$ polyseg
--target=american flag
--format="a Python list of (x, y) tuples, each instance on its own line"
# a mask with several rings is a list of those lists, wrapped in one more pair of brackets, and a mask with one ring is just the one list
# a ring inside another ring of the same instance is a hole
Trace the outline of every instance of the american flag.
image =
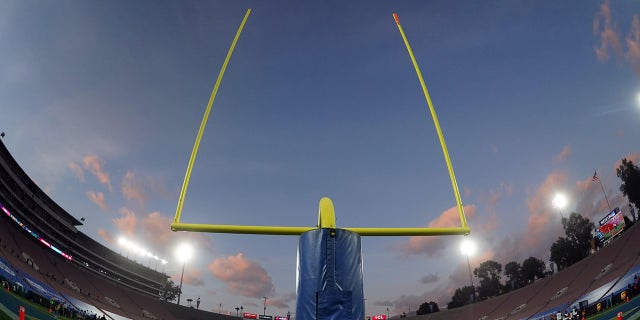
[(595, 171), (593, 177), (592, 176), (592, 181), (598, 181), (599, 179), (597, 175), (597, 171)]

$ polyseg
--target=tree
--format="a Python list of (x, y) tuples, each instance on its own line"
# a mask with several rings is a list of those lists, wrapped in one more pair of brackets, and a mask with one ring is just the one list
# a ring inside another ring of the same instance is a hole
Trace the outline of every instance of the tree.
[(534, 257), (530, 257), (523, 261), (521, 272), (522, 278), (526, 284), (534, 282), (536, 278), (537, 279), (543, 278), (545, 276), (546, 266), (544, 261)]
[(570, 253), (572, 252), (572, 247), (568, 240), (564, 237), (560, 237), (557, 241), (552, 244), (550, 251), (550, 260), (555, 263), (559, 271), (572, 264), (573, 258), (570, 257)]
[(504, 268), (504, 273), (508, 280), (505, 286), (506, 291), (513, 290), (522, 287), (522, 282), (521, 267), (519, 263), (513, 261), (506, 264)]
[(631, 161), (623, 158), (620, 166), (616, 170), (616, 174), (623, 182), (620, 186), (620, 191), (626, 196), (630, 203), (633, 203), (636, 207), (640, 208), (640, 168)]
[(473, 301), (474, 288), (471, 286), (464, 286), (466, 287), (456, 289), (451, 299), (453, 299), (447, 305), (447, 309), (451, 309), (463, 306), (469, 304)]
[(426, 302), (422, 303), (416, 312), (417, 315), (421, 315), (430, 313), (439, 312), (439, 310), (438, 306), (436, 302), (430, 301), (431, 302)]
[(176, 300), (178, 295), (182, 292), (181, 291), (178, 285), (177, 285), (172, 281), (168, 279), (167, 280), (161, 290), (161, 298), (162, 300), (170, 302)]
[(502, 287), (500, 282), (502, 270), (502, 265), (497, 262), (492, 260), (488, 260), (480, 264), (480, 266), (473, 271), (474, 275), (480, 279), (480, 285), (478, 289), (478, 295), (479, 299), (482, 299), (501, 294), (501, 287)]
[(588, 218), (583, 218), (581, 215), (574, 212), (568, 218), (563, 218), (562, 222), (565, 233), (565, 237), (559, 237), (557, 241), (553, 243), (550, 249), (551, 253), (551, 259), (558, 267), (559, 271), (575, 263), (588, 256), (590, 251), (592, 237), (591, 232), (594, 228), (594, 224), (590, 222)]

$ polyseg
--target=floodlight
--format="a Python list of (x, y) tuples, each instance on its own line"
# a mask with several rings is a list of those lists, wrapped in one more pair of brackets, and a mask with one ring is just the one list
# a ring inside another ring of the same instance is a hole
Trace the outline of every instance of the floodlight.
[(561, 193), (559, 193), (555, 195), (552, 201), (552, 204), (555, 208), (560, 209), (564, 209), (566, 206), (568, 202), (568, 201), (567, 197), (563, 194)]
[(464, 239), (460, 246), (461, 253), (467, 256), (471, 256), (475, 254), (477, 249), (475, 243), (469, 239)]
[(176, 249), (176, 258), (177, 258), (179, 262), (184, 263), (190, 260), (193, 254), (193, 249), (191, 245), (187, 243), (181, 243)]

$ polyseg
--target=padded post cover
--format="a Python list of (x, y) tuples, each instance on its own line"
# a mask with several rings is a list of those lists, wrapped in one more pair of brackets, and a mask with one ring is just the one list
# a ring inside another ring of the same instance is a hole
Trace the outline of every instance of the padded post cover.
[(300, 237), (298, 248), (297, 275), (297, 297), (296, 320), (364, 320), (364, 301), (362, 260), (360, 235), (354, 232), (342, 229), (330, 229), (326, 228), (313, 230), (303, 233)]

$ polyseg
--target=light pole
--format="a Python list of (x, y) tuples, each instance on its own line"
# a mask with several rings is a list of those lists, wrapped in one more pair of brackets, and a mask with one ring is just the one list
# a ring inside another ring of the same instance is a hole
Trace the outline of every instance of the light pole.
[(474, 242), (473, 242), (469, 239), (464, 239), (460, 246), (461, 253), (466, 256), (467, 260), (470, 280), (470, 282), (472, 290), (472, 302), (475, 302), (475, 289), (473, 281), (472, 273), (470, 263), (470, 256), (475, 254), (476, 250), (476, 246)]
[(263, 315), (266, 316), (266, 303), (268, 298), (265, 296), (263, 296), (264, 302)]
[(179, 287), (178, 298), (177, 303), (179, 306), (182, 290), (183, 281), (185, 266), (187, 261), (191, 259), (193, 252), (192, 246), (186, 243), (182, 243), (184, 244), (179, 245), (176, 250), (176, 256), (179, 262), (182, 262), (182, 270)]
[(568, 202), (568, 201), (567, 197), (563, 194), (561, 193), (557, 193), (554, 197), (552, 201), (552, 206), (560, 211), (562, 220), (564, 220), (564, 217), (563, 212)]

